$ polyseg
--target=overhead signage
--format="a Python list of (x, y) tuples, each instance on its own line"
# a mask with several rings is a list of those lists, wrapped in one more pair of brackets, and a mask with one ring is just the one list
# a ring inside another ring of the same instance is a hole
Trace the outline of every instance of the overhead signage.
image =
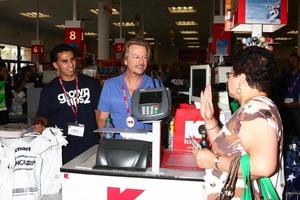
[(84, 52), (84, 32), (82, 28), (65, 28), (65, 35), (64, 42), (69, 44), (74, 47), (80, 50), (80, 52)]

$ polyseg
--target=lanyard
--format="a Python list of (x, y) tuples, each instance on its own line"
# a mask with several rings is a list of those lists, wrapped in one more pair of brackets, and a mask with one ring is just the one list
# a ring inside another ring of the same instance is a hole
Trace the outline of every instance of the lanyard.
[(122, 84), (122, 89), (124, 104), (125, 102), (126, 112), (127, 112), (129, 117), (131, 116), (131, 112), (128, 104), (125, 90), (125, 86), (123, 85)]
[(288, 91), (291, 92), (292, 92), (299, 79), (300, 75), (300, 71), (296, 79), (291, 86), (292, 87), (288, 87)]
[[(78, 98), (79, 100), (78, 95), (78, 79), (77, 75), (75, 79), (76, 85), (76, 98), (74, 102), (71, 100), (71, 98), (67, 92), (63, 84), (61, 77), (59, 79), (60, 84), (62, 89), (63, 89), (64, 93), (64, 94), (68, 100), (70, 104), (70, 105), (73, 115), (73, 116), (76, 123), (78, 111)], [(74, 106), (73, 104), (74, 103)]]

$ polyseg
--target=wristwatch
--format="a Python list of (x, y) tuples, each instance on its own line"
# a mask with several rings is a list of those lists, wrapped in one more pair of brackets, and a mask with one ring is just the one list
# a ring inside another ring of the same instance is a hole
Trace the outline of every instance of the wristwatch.
[(220, 155), (216, 155), (215, 159), (214, 157), (214, 162), (216, 169), (219, 169), (218, 165), (220, 161), (219, 156), (220, 158)]

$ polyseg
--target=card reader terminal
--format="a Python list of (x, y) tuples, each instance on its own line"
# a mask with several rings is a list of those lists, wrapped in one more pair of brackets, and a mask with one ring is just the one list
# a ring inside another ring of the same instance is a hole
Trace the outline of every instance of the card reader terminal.
[(168, 116), (170, 112), (171, 108), (171, 97), (170, 90), (167, 88), (148, 88), (146, 89), (138, 89), (133, 92), (132, 99), (132, 110), (133, 116), (139, 120), (159, 120), (164, 118)]

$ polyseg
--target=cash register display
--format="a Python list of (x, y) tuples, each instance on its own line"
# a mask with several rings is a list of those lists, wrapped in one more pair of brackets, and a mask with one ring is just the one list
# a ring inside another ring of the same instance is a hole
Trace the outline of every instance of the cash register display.
[(148, 89), (139, 89), (135, 91), (134, 92), (132, 98), (132, 107), (133, 115), (139, 120), (158, 120), (163, 118), (169, 115), (171, 102), (170, 101), (170, 92), (168, 88), (150, 88)]

